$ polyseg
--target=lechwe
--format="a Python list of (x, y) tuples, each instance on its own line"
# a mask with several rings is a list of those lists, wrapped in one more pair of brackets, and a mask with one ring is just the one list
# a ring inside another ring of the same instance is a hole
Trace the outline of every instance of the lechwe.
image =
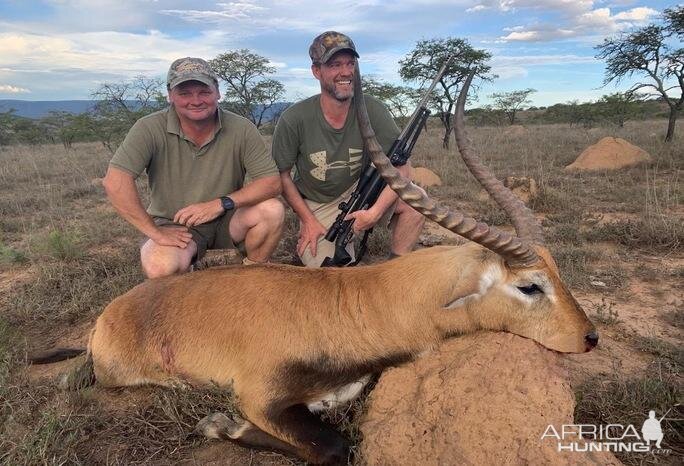
[(578, 353), (591, 350), (598, 342), (598, 334), (558, 276), (558, 270), (547, 250), (541, 244), (541, 232), (530, 211), (485, 169), (467, 147), (463, 127), (463, 108), (470, 77), (464, 86), (457, 109), (456, 132), (459, 148), (471, 171), (512, 218), (518, 236), (509, 235), (439, 206), (396, 172), (382, 152), (370, 127), (356, 69), (355, 85), (357, 111), (364, 140), (378, 169), (402, 198), (431, 219), (472, 241), (468, 246), (427, 248), (379, 265), (351, 268), (307, 269), (282, 265), (215, 268), (185, 275), (148, 280), (109, 304), (97, 321), (89, 342), (86, 364), (81, 369), (82, 380), (94, 380), (107, 387), (146, 384), (176, 384), (232, 386), (245, 419), (231, 419), (218, 413), (207, 417), (197, 427), (208, 436), (232, 439), (251, 446), (283, 450), (314, 463), (347, 462), (348, 443), (339, 433), (311, 413), (312, 409), (330, 406), (356, 397), (371, 374), (412, 358), (450, 336), (482, 329), (511, 332), (535, 340), (553, 351)]

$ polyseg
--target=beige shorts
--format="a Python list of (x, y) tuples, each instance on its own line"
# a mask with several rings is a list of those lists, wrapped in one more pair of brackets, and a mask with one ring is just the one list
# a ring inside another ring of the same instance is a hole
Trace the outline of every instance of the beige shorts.
[[(340, 213), (339, 204), (343, 201), (348, 200), (351, 194), (356, 187), (356, 183), (346, 191), (333, 201), (326, 203), (319, 203), (311, 200), (305, 199), (306, 204), (320, 223), (328, 230)], [(299, 255), (300, 259), (305, 266), (315, 268), (320, 267), (326, 257), (334, 256), (335, 244), (326, 240), (323, 235), (318, 239), (316, 256), (312, 255), (308, 245), (303, 254)], [(395, 210), (396, 203), (386, 211), (376, 225), (388, 226)], [(355, 259), (355, 241), (351, 241), (347, 244), (346, 249), (354, 261)]]

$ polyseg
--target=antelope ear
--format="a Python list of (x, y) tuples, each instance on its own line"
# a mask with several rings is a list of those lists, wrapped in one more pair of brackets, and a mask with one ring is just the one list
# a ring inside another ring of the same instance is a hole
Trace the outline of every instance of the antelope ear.
[(453, 295), (449, 297), (449, 301), (443, 305), (443, 310), (453, 310), (460, 309), (468, 303), (479, 298), (481, 295), (481, 291), (475, 283), (469, 283), (457, 290)]
[(442, 309), (449, 310), (455, 310), (464, 307), (467, 303), (472, 301), (479, 297), (479, 294), (475, 293), (461, 297), (460, 297), (444, 305)]

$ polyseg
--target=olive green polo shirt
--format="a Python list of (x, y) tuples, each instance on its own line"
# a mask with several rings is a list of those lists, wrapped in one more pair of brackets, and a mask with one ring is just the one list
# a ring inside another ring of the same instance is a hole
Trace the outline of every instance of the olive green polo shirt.
[(214, 137), (200, 148), (183, 135), (177, 114), (172, 106), (137, 120), (111, 160), (110, 165), (127, 172), (136, 178), (146, 169), (151, 192), (148, 213), (153, 216), (172, 219), (177, 211), (191, 204), (213, 200), (242, 188), (247, 174), (252, 180), (280, 174), (258, 130), (249, 120), (227, 111), (219, 110)]

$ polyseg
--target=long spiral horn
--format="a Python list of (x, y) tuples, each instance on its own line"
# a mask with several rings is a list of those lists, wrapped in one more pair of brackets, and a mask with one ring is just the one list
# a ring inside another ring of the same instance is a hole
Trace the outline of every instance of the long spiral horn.
[(513, 223), (518, 237), (522, 240), (529, 243), (543, 244), (543, 237), (541, 229), (531, 210), (509, 189), (503, 185), (481, 161), (479, 157), (472, 151), (465, 132), (464, 109), (467, 93), (475, 73), (473, 70), (468, 76), (459, 95), (455, 112), (455, 122), (454, 126), (456, 143), (463, 160), (472, 174), (497, 203), (506, 213)]
[(354, 99), (359, 127), (366, 148), (376, 168), (387, 184), (398, 194), (401, 199), (428, 218), (455, 233), (479, 244), (502, 256), (510, 266), (519, 267), (531, 266), (536, 263), (539, 259), (534, 249), (517, 237), (508, 233), (489, 226), (457, 211), (453, 212), (433, 200), (409, 180), (403, 177), (396, 168), (392, 165), (382, 149), (371, 126), (366, 107), (361, 86), (361, 77), (357, 61), (355, 70), (354, 87)]

